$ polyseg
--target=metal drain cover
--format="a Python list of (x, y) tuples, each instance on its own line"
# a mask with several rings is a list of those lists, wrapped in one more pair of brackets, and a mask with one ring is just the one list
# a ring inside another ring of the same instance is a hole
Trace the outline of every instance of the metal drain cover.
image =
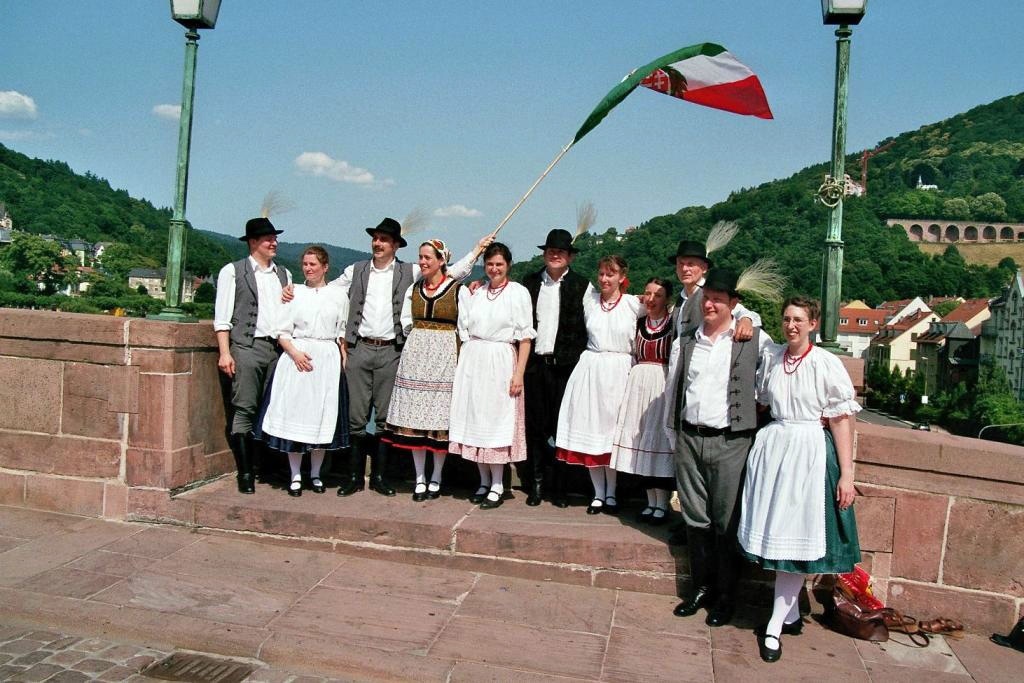
[(154, 663), (140, 673), (145, 676), (168, 681), (181, 681), (191, 683), (240, 683), (255, 670), (256, 666), (227, 659), (222, 659), (204, 655), (184, 653), (174, 653), (164, 659)]

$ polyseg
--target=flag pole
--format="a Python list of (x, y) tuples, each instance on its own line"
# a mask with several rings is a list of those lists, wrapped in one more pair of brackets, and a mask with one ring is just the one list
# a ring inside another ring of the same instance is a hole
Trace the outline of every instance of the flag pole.
[(496, 237), (498, 233), (527, 199), (546, 176), (574, 144), (575, 140), (563, 147), (556, 157), (554, 158), (544, 171), (536, 180), (522, 197), (498, 225), (491, 234)]

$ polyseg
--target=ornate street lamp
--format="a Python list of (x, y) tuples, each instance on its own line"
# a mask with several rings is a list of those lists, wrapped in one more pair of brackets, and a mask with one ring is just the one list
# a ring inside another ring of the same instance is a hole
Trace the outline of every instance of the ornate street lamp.
[(824, 265), (822, 281), (822, 310), (820, 334), (823, 346), (837, 353), (843, 352), (837, 342), (839, 303), (840, 304), (843, 257), (842, 226), (843, 208), (843, 198), (845, 194), (845, 148), (847, 101), (851, 25), (859, 24), (865, 13), (867, 0), (821, 0), (824, 25), (837, 25), (835, 85), (831, 167), (831, 174), (819, 189), (819, 197), (823, 203), (831, 208), (829, 225), (825, 245)]
[(185, 218), (191, 136), (196, 64), (199, 35), (198, 29), (214, 29), (220, 6), (220, 0), (170, 0), (171, 13), (174, 20), (188, 29), (186, 33), (185, 60), (181, 110), (179, 121), (179, 136), (174, 206), (169, 228), (165, 294), (165, 308), (155, 318), (181, 322), (190, 320), (180, 308), (181, 300), (183, 272), (188, 224)]

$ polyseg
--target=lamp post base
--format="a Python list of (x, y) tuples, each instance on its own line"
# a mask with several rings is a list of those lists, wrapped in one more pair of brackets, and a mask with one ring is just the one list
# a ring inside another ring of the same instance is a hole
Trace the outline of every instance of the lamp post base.
[(175, 307), (165, 307), (159, 313), (147, 315), (145, 319), (182, 323), (196, 323), (200, 320), (185, 313), (182, 309)]
[(835, 341), (823, 341), (816, 344), (820, 348), (838, 356), (851, 356), (850, 352)]

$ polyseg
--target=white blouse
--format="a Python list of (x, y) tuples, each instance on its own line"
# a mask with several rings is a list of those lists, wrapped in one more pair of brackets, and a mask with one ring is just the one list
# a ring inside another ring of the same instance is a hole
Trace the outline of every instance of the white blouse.
[(535, 338), (537, 334), (533, 326), (532, 304), (529, 292), (524, 286), (515, 282), (508, 282), (504, 289), (495, 297), (486, 285), (478, 287), (474, 293), (470, 293), (468, 287), (464, 287), (459, 294), (459, 306), (458, 329), (461, 340), (465, 342), (474, 339), (505, 343)]

